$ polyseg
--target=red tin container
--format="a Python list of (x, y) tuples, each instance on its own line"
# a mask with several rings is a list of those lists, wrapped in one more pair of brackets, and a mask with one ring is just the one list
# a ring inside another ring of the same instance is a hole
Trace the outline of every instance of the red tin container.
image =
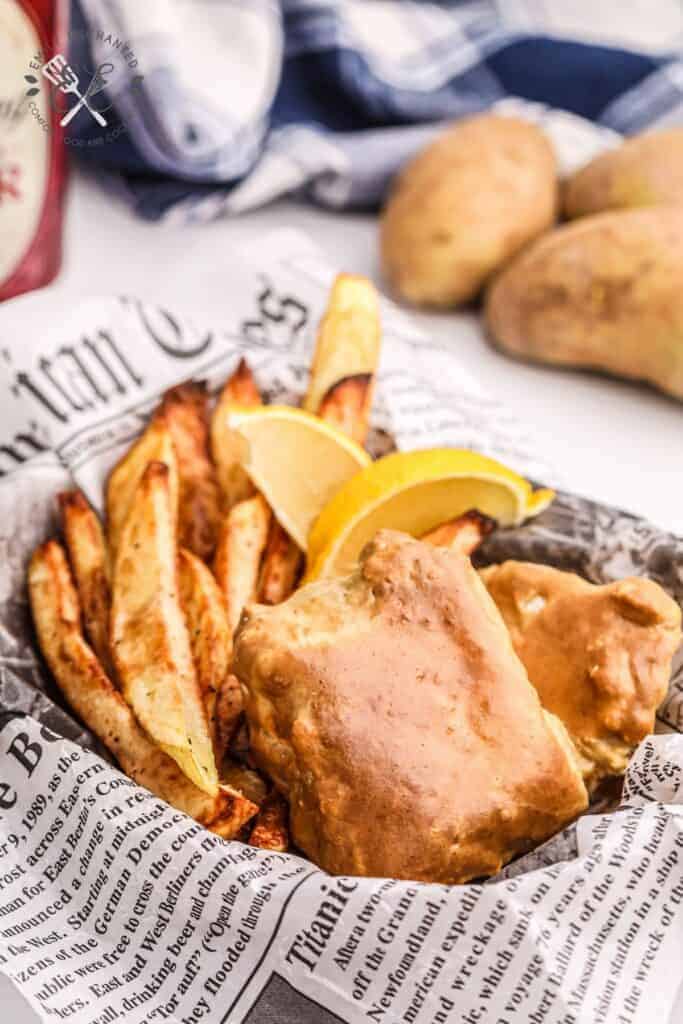
[(60, 124), (61, 110), (53, 88), (41, 72), (43, 64), (56, 54), (66, 54), (68, 0), (0, 0), (0, 301), (42, 286), (55, 277), (61, 264), (61, 241), (66, 172), (65, 148)]

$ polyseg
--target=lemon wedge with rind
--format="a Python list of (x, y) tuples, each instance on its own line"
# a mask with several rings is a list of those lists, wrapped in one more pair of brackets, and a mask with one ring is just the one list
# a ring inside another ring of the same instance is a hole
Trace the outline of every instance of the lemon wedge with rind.
[(271, 405), (253, 408), (237, 407), (228, 410), (226, 424), (236, 456), (254, 485), (268, 501), (277, 519), (302, 549), (306, 549), (310, 528), (322, 509), (346, 482), (371, 463), (370, 457), (364, 449), (341, 431), (311, 413), (290, 406)]
[(364, 545), (382, 528), (392, 528), (419, 536), (448, 520), (474, 508), (494, 518), (502, 525), (515, 525), (545, 509), (555, 496), (553, 491), (545, 489), (535, 491), (530, 483), (512, 470), (493, 459), (468, 450), (450, 449), (435, 449), (423, 451), (393, 453), (380, 459), (363, 469), (340, 489), (322, 511), (311, 529), (308, 546), (308, 579), (345, 574), (353, 568)]

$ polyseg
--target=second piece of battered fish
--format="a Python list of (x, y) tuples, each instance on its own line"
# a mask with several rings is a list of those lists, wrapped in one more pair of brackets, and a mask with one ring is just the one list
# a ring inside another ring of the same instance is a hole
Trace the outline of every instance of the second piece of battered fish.
[(289, 802), (294, 843), (325, 870), (336, 873), (455, 883), (496, 872), (506, 861), (556, 832), (586, 807), (587, 796), (567, 733), (559, 720), (544, 711), (512, 646), (502, 619), (467, 557), (428, 545), (393, 531), (381, 531), (363, 553), (358, 570), (348, 578), (309, 584), (276, 608), (254, 606), (246, 612), (235, 638), (234, 671), (243, 684), (253, 755)]
[(543, 706), (563, 720), (580, 754), (585, 781), (591, 790), (606, 776), (623, 773), (632, 750), (654, 727), (655, 712), (667, 692), (673, 655), (681, 639), (681, 612), (675, 601), (654, 581), (633, 577), (598, 587), (574, 574), (543, 565), (510, 561), (482, 570), (482, 576), (509, 629), (514, 646), (540, 696)]

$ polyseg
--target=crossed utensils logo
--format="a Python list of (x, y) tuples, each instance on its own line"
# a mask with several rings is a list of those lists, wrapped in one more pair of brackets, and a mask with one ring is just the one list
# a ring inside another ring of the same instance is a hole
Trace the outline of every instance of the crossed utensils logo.
[[(77, 115), (82, 110), (86, 110), (101, 127), (107, 127), (107, 121), (102, 112), (91, 105), (91, 99), (106, 87), (107, 77), (115, 68), (111, 62), (103, 62), (92, 75), (86, 89), (82, 91), (78, 75), (62, 54), (57, 54), (39, 68), (43, 76), (64, 96), (73, 95), (78, 101), (64, 114), (59, 123), (65, 128)], [(39, 79), (32, 75), (28, 74), (24, 76), (30, 87), (27, 91), (27, 97), (39, 94)]]

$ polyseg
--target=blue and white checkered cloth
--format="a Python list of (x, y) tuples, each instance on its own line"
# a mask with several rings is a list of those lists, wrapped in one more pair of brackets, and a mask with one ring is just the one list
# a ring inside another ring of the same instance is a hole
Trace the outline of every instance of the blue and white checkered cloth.
[[(625, 134), (683, 119), (683, 60), (679, 57), (683, 28), (672, 15), (674, 0), (625, 5), (621, 0), (571, 0), (443, 0), (437, 3), (402, 0), (131, 0), (78, 0), (73, 11), (70, 63), (83, 74), (106, 65), (106, 90), (91, 98), (91, 105), (107, 110), (106, 132), (84, 110), (71, 122), (69, 144), (107, 175), (143, 216), (204, 220), (253, 208), (288, 192), (330, 207), (369, 208), (378, 205), (396, 168), (451, 120), (495, 106), (539, 120), (555, 139), (565, 167), (584, 159)], [(643, 26), (626, 39), (612, 29), (630, 8), (640, 7)], [(654, 40), (652, 29), (666, 7), (669, 22)]]

